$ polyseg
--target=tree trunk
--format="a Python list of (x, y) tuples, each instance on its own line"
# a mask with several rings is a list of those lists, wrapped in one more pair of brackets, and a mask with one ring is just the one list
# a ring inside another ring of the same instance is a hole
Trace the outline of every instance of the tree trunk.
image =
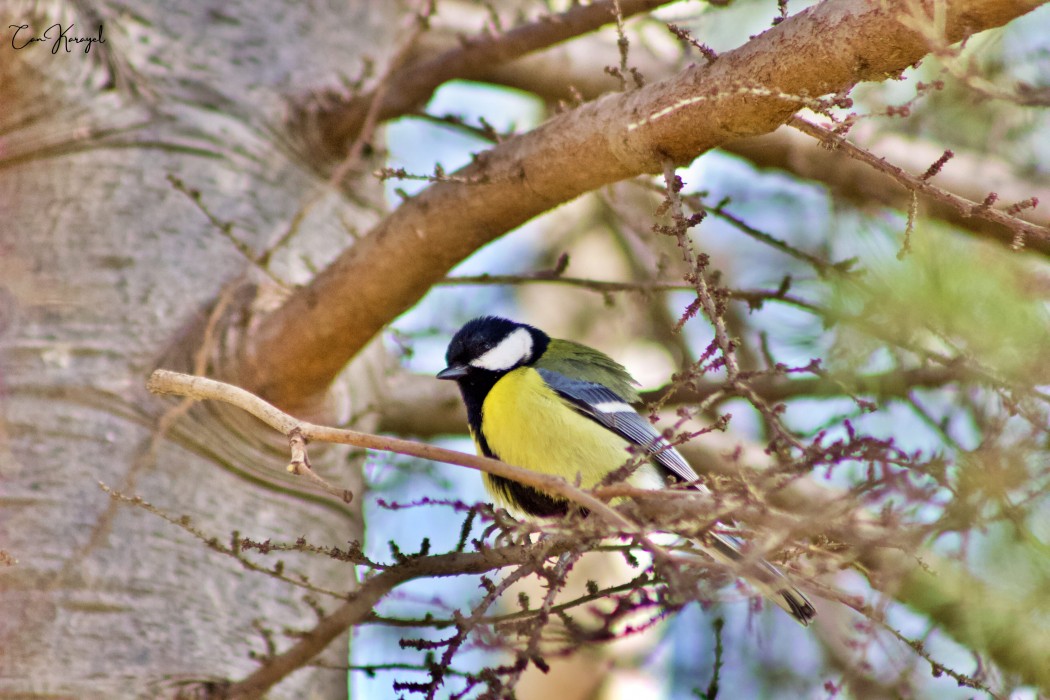
[[(98, 483), (143, 499), (227, 547), (235, 530), (245, 537), (341, 546), (363, 535), (359, 509), (323, 497), (283, 473), (288, 447), (237, 414), (200, 407), (181, 417), (144, 390), (145, 378), (158, 364), (184, 369), (207, 360), (206, 371), (221, 374), (224, 349), (243, 332), (244, 302), (263, 304), (282, 288), (250, 260), (282, 237), (305, 202), (311, 202), (291, 239), (274, 252), (267, 268), (287, 284), (300, 283), (352, 241), (347, 226), (368, 228), (381, 208), (381, 191), (373, 183), (354, 184), (353, 200), (325, 185), (305, 135), (288, 126), (289, 104), (361, 74), (366, 57), (381, 67), (396, 46), (397, 4), (354, 1), (317, 5), (271, 1), (238, 3), (197, 1), (177, 3), (38, 3), (0, 10), (5, 33), (0, 52), (0, 403), (8, 443), (0, 448), (0, 665), (0, 696), (151, 697), (176, 695), (190, 682), (238, 679), (257, 667), (269, 633), (278, 648), (317, 619), (300, 588), (248, 569), (171, 522), (109, 499)], [(285, 556), (285, 575), (308, 574), (311, 584), (343, 591), (352, 589), (353, 568), (321, 557)], [(272, 697), (333, 697), (345, 687), (345, 672), (312, 668), (293, 675)], [(358, 486), (350, 454), (335, 449), (310, 454), (316, 467), (341, 486)], [(356, 381), (353, 400), (330, 401), (323, 414), (344, 421), (368, 403), (367, 381)], [(373, 372), (379, 353), (371, 350), (346, 372), (360, 379)], [(315, 594), (321, 608), (332, 608), (332, 598)], [(66, 42), (101, 35), (105, 43)], [(269, 569), (278, 561), (274, 555), (258, 560)]]

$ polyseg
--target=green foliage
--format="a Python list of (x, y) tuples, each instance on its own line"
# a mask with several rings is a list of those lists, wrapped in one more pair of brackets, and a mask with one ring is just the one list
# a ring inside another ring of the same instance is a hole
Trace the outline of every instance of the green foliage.
[(1023, 255), (961, 237), (958, 233), (933, 222), (919, 221), (899, 258), (883, 253), (866, 256), (867, 267), (863, 276), (839, 278), (831, 283), (829, 305), (841, 321), (834, 356), (855, 366), (870, 360), (874, 347), (884, 347), (883, 339), (904, 340), (904, 346), (943, 355), (962, 354), (975, 365), (1005, 379), (1031, 385), (1050, 382), (1050, 325), (1045, 304), (1029, 290), (1035, 278)]

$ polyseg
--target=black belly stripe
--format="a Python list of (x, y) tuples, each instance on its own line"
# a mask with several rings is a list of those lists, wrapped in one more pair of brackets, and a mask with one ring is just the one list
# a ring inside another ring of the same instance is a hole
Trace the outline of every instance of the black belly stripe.
[(562, 516), (568, 513), (570, 508), (570, 501), (553, 497), (532, 487), (496, 475), (488, 474), (487, 477), (492, 487), (496, 490), (508, 501), (514, 504), (517, 508), (533, 517), (541, 517)]
[[(491, 474), (486, 474), (489, 485), (509, 502), (528, 515), (535, 517), (563, 516), (569, 511), (569, 501), (553, 497), (534, 488), (506, 478)], [(496, 459), (501, 459), (490, 447), (479, 425), (473, 435), (481, 452), (485, 456)]]
[(484, 435), (481, 431), (479, 426), (478, 428), (472, 431), (472, 435), (477, 442), (479, 448), (483, 455), (495, 459), (499, 459), (491, 449)]

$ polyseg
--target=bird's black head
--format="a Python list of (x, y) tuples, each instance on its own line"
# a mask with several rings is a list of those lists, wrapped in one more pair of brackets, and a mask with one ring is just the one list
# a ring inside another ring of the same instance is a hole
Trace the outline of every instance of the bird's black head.
[(436, 376), (441, 379), (454, 379), (463, 383), (483, 382), (487, 383), (518, 367), (534, 363), (547, 348), (550, 338), (540, 330), (528, 325), (493, 316), (486, 316), (471, 320), (460, 329), (451, 340), (446, 355), (447, 367)]

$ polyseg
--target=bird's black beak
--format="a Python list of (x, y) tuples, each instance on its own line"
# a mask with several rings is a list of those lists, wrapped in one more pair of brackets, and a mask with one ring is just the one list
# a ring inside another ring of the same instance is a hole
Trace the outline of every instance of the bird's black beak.
[(437, 379), (450, 380), (454, 380), (466, 376), (469, 370), (469, 366), (456, 364), (445, 368), (436, 375)]

